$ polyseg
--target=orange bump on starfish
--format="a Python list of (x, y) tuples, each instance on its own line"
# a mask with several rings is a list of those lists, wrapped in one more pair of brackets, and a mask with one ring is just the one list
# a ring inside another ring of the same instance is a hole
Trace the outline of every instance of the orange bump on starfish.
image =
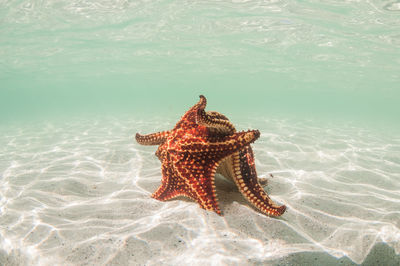
[(255, 207), (263, 213), (270, 216), (280, 216), (286, 211), (286, 205), (278, 206), (268, 196), (260, 184), (256, 172), (253, 152), (250, 144), (260, 137), (259, 130), (250, 130), (246, 132), (237, 132), (232, 123), (223, 115), (217, 112), (205, 112), (206, 98), (201, 95), (199, 102), (186, 112), (172, 130), (145, 135), (136, 134), (136, 141), (143, 145), (159, 145), (156, 154), (162, 164), (162, 179), (161, 186), (152, 194), (153, 198), (163, 201), (179, 196), (185, 196), (194, 200), (203, 208), (221, 214), (215, 189), (215, 174), (218, 173), (234, 181), (242, 195)]

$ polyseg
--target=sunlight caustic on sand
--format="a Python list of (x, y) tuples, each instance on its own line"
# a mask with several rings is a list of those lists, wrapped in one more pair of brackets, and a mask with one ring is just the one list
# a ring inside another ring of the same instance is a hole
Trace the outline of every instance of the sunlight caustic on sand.
[(220, 216), (199, 208), (195, 202), (183, 199), (160, 202), (150, 197), (161, 181), (160, 164), (152, 148), (139, 146), (132, 137), (135, 131), (147, 132), (171, 127), (174, 121), (156, 120), (145, 121), (122, 118), (106, 118), (36, 124), (13, 125), (2, 130), (0, 165), (1, 211), (2, 217), (0, 239), (3, 260), (19, 263), (51, 264), (56, 263), (88, 264), (133, 262), (155, 264), (161, 261), (167, 263), (206, 263), (275, 262), (287, 256), (312, 252), (330, 257), (361, 263), (377, 243), (384, 242), (398, 253), (400, 238), (399, 223), (400, 183), (400, 139), (348, 125), (339, 127), (323, 126), (310, 122), (260, 118), (237, 123), (238, 129), (249, 125), (262, 131), (260, 139), (253, 144), (258, 175), (270, 177), (266, 188), (273, 199), (288, 206), (287, 212), (279, 219), (267, 217), (253, 209), (241, 196), (232, 183), (221, 176), (217, 178), (217, 191), (224, 214)]

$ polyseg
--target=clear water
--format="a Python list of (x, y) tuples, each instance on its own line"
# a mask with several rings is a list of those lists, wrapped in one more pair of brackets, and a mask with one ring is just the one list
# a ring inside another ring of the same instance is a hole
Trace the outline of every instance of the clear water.
[[(388, 263), (399, 262), (400, 220), (400, 84), (400, 2), (395, 1), (33, 1), (0, 1), (0, 264), (135, 264), (220, 263), (233, 264)], [(273, 199), (288, 206), (288, 210), (281, 219), (268, 218), (251, 208), (229, 182), (219, 177), (217, 187), (224, 216), (206, 212), (190, 201), (178, 200), (162, 203), (149, 198), (160, 182), (160, 165), (154, 154), (154, 148), (139, 146), (132, 140), (135, 132), (147, 133), (170, 128), (184, 111), (196, 102), (200, 93), (206, 95), (209, 101), (208, 110), (217, 110), (227, 115), (240, 129), (258, 128), (263, 136), (253, 145), (259, 175), (266, 177), (273, 172), (267, 190)]]

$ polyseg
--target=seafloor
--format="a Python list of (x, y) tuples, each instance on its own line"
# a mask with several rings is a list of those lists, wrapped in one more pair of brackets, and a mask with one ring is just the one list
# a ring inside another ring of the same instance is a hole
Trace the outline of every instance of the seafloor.
[(0, 265), (133, 265), (137, 264), (156, 265), (180, 264), (203, 265), (229, 265), (258, 264), (287, 265), (299, 264), (332, 265), (339, 264), (400, 265), (400, 137), (394, 134), (379, 132), (349, 124), (323, 124), (315, 122), (257, 118), (237, 123), (237, 129), (258, 128), (262, 135), (253, 145), (259, 177), (268, 177), (273, 174), (266, 189), (274, 201), (287, 205), (287, 212), (280, 218), (267, 217), (252, 208), (243, 198), (232, 183), (218, 176), (217, 189), (223, 216), (200, 209), (195, 202), (183, 199), (160, 202), (149, 197), (160, 184), (160, 163), (154, 155), (155, 147), (139, 146), (134, 140), (134, 132), (146, 133), (171, 128), (175, 122), (157, 118), (147, 121), (128, 118), (110, 117), (59, 121), (1, 125), (0, 132)]

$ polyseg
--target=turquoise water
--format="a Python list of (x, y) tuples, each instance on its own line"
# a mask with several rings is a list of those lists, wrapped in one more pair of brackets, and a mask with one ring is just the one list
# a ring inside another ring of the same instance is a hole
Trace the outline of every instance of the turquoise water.
[(372, 121), (384, 121), (390, 124), (399, 123), (400, 39), (398, 31), (400, 24), (400, 7), (397, 1), (2, 1), (0, 41), (1, 119), (53, 113), (110, 112), (122, 111), (144, 114), (164, 111), (166, 107), (175, 114), (180, 114), (183, 103), (191, 103), (200, 92), (214, 100), (212, 108), (226, 107), (224, 112), (271, 114), (322, 115)]
[[(23, 1), (0, 1), (0, 250), (0, 264), (131, 264), (222, 263), (230, 264), (341, 263), (348, 264), (399, 261), (400, 224), (400, 138), (400, 1), (77, 1)], [(190, 201), (178, 200), (162, 203), (149, 198), (160, 182), (160, 166), (152, 148), (137, 145), (132, 138), (135, 133), (169, 129), (187, 109), (197, 101), (200, 93), (208, 98), (207, 110), (216, 110), (228, 116), (238, 129), (258, 128), (262, 136), (254, 145), (258, 174), (263, 177), (274, 174), (266, 189), (273, 199), (289, 207), (282, 219), (268, 218), (249, 207), (232, 185), (220, 177), (217, 184), (224, 217), (203, 211)]]

